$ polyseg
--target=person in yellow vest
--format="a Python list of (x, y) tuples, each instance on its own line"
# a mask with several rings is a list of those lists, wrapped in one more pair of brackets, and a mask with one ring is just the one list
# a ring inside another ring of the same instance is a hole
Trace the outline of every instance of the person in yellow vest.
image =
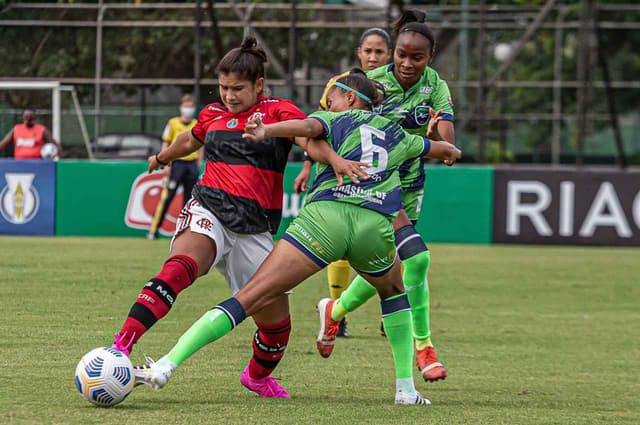
[(58, 156), (62, 156), (62, 150), (61, 146), (52, 136), (50, 132), (44, 125), (36, 123), (36, 116), (34, 111), (28, 108), (23, 111), (23, 123), (15, 125), (11, 131), (0, 141), (0, 151), (4, 150), (10, 143), (14, 142), (14, 159), (42, 159), (41, 150), (45, 143), (52, 143), (56, 145), (58, 152)]
[[(190, 197), (191, 192), (198, 178), (201, 160), (201, 149), (179, 159), (164, 167), (165, 178), (163, 191), (147, 235), (147, 239), (156, 239), (166, 213), (180, 185), (183, 187), (183, 206)], [(180, 116), (174, 117), (169, 120), (162, 135), (164, 149), (174, 142), (180, 134), (190, 131), (196, 123), (195, 114), (195, 101), (191, 95), (186, 94), (181, 98), (180, 109)]]

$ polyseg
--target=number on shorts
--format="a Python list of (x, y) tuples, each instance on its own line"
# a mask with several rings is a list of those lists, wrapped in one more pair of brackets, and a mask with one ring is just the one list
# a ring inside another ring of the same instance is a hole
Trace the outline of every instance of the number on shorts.
[[(388, 160), (388, 152), (381, 146), (374, 144), (373, 141), (374, 136), (380, 139), (384, 140), (386, 136), (385, 132), (367, 125), (362, 125), (360, 128), (362, 152), (360, 161), (365, 162), (370, 164), (370, 167), (365, 168), (362, 170), (369, 174), (375, 174), (383, 171), (386, 169)], [(376, 159), (373, 154), (378, 154)]]

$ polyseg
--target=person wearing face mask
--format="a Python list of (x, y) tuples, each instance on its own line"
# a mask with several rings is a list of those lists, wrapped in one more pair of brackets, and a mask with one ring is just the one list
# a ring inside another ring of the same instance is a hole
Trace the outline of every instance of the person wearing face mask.
[[(201, 160), (201, 151), (198, 150), (174, 161), (163, 169), (165, 176), (163, 190), (147, 235), (148, 239), (153, 240), (157, 239), (158, 233), (167, 211), (180, 185), (183, 187), (183, 206), (185, 205), (198, 178)], [(180, 134), (188, 132), (193, 128), (197, 121), (194, 117), (195, 113), (195, 103), (192, 95), (186, 94), (181, 98), (180, 109), (180, 116), (171, 118), (165, 127), (162, 137), (163, 141), (163, 149), (175, 142)]]
[(15, 125), (13, 129), (0, 141), (0, 151), (4, 150), (10, 143), (14, 142), (14, 159), (42, 159), (41, 152), (42, 146), (46, 143), (51, 143), (55, 144), (58, 150), (58, 155), (62, 157), (62, 150), (61, 146), (52, 136), (49, 130), (44, 125), (36, 123), (36, 115), (32, 109), (26, 108), (23, 113), (23, 123)]

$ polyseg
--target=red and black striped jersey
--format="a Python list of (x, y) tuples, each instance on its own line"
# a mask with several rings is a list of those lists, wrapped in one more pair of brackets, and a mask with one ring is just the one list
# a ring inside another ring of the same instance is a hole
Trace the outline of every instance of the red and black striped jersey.
[(194, 189), (193, 194), (199, 202), (213, 213), (225, 227), (236, 233), (253, 234), (268, 231), (275, 233), (278, 228), (282, 213), (283, 185), (283, 175), (287, 160), (293, 141), (285, 138), (270, 138), (257, 143), (242, 138), (243, 131), (248, 120), (259, 115), (265, 124), (273, 123), (292, 119), (304, 119), (305, 115), (291, 101), (274, 97), (261, 96), (253, 107), (239, 114), (232, 113), (221, 103), (208, 104), (199, 114), (197, 123), (192, 130), (192, 135), (198, 140), (204, 143), (206, 164), (204, 174)]

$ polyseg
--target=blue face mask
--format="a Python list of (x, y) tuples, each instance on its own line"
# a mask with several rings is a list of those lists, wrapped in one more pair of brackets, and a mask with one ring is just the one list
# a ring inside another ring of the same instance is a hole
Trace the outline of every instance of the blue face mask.
[(195, 111), (195, 107), (180, 107), (180, 113), (182, 117), (190, 119), (194, 116)]

